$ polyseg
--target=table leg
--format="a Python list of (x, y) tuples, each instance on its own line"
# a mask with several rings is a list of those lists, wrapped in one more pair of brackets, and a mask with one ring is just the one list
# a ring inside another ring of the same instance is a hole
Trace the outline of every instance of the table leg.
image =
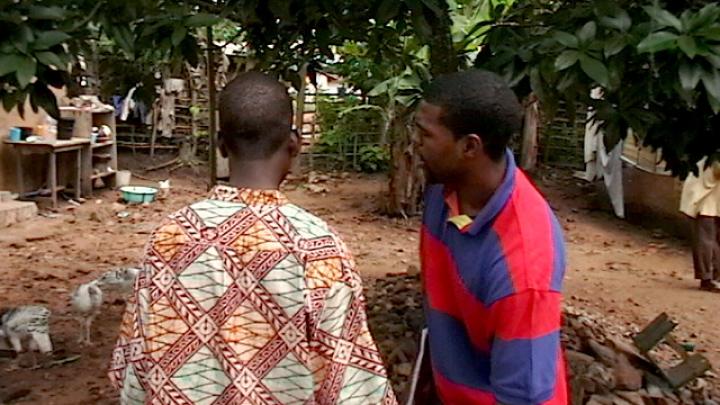
[(91, 197), (93, 193), (93, 188), (91, 176), (92, 176), (92, 150), (90, 144), (82, 148), (81, 160), (82, 170), (81, 168), (82, 188), (82, 194), (87, 198)]
[(82, 150), (77, 148), (76, 153), (76, 168), (75, 195), (76, 199), (82, 198), (82, 189), (81, 191), (82, 184), (81, 179), (82, 181)]
[(22, 198), (24, 191), (24, 178), (23, 174), (22, 153), (17, 152), (16, 157), (16, 169), (17, 173), (16, 175), (17, 182), (18, 196)]
[(52, 203), (53, 208), (57, 208), (57, 165), (56, 167), (57, 159), (56, 155), (53, 151), (48, 155), (50, 156), (49, 169), (49, 177), (48, 181), (50, 186)]

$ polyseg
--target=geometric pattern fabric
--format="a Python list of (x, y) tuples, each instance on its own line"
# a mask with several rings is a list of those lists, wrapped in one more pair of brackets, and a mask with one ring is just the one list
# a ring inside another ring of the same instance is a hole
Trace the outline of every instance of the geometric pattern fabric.
[(152, 235), (146, 250), (143, 266), (124, 316), (120, 336), (114, 350), (109, 375), (114, 386), (120, 390), (122, 404), (202, 405), (259, 404), (397, 404), (382, 360), (368, 329), (361, 284), (350, 253), (338, 236), (321, 220), (289, 202), (279, 191), (239, 189), (220, 186), (215, 188), (209, 198), (172, 214)]

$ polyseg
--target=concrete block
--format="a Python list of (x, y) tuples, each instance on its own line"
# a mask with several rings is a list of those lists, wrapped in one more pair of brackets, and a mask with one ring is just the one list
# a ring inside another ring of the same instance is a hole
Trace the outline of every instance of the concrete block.
[(37, 215), (38, 210), (36, 204), (32, 202), (8, 201), (0, 202), (0, 228), (6, 227), (13, 224), (25, 221)]
[(13, 195), (11, 192), (7, 191), (0, 191), (0, 203), (14, 200)]

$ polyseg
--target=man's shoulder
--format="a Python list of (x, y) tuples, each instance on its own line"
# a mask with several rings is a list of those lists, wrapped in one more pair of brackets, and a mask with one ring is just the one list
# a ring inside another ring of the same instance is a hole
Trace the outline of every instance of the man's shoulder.
[(518, 177), (512, 196), (493, 224), (493, 229), (496, 236), (498, 251), (502, 252), (502, 258), (496, 262), (496, 274), (505, 286), (512, 285), (511, 292), (518, 293), (528, 290), (545, 291), (560, 291), (565, 265), (565, 248), (563, 230), (550, 205), (542, 194), (522, 172)]
[[(171, 240), (176, 244), (181, 243), (185, 240), (181, 235), (196, 232), (205, 228), (216, 228), (228, 223), (234, 217), (239, 219), (247, 205), (241, 203), (206, 199), (188, 205), (167, 215), (162, 223), (153, 231), (153, 241), (160, 239)], [(302, 207), (289, 203), (278, 206), (269, 216), (275, 218), (271, 221), (276, 225), (271, 226), (274, 231), (294, 233), (297, 240), (316, 241), (321, 241), (323, 246), (329, 247), (334, 246), (344, 250), (345, 246), (337, 232), (325, 221)], [(284, 231), (280, 228), (288, 228)]]
[[(498, 217), (499, 221), (512, 221), (522, 229), (535, 229), (540, 225), (556, 223), (556, 216), (546, 198), (536, 185), (523, 172), (518, 171), (513, 191), (508, 202), (501, 211)], [(551, 233), (545, 234), (550, 237)]]
[(278, 212), (290, 223), (295, 231), (304, 239), (329, 238), (334, 240), (339, 238), (338, 234), (326, 221), (307, 210), (297, 205), (291, 204), (286, 204), (278, 208)]

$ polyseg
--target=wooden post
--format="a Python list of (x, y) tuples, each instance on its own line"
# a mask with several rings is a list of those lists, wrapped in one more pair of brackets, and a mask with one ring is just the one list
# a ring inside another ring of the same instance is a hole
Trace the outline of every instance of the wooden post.
[(76, 199), (82, 198), (82, 189), (81, 191), (82, 183), (82, 148), (76, 150), (76, 157), (75, 190), (75, 195)]
[(208, 26), (207, 29), (207, 72), (209, 95), (209, 127), (208, 131), (209, 141), (209, 154), (210, 176), (210, 187), (216, 186), (217, 180), (217, 157), (216, 134), (216, 94), (215, 71), (213, 53), (213, 44), (212, 27)]
[[(300, 87), (298, 90), (296, 98), (295, 126), (300, 137), (299, 139), (301, 147), (304, 141), (304, 112), (305, 108), (306, 82), (308, 65), (305, 61), (301, 66), (299, 71)], [(300, 172), (300, 168), (301, 158), (296, 158), (292, 170), (296, 174)]]
[(538, 130), (539, 116), (538, 112), (537, 99), (533, 93), (525, 101), (524, 105), (525, 113), (522, 133), (520, 167), (525, 170), (532, 170), (535, 168), (537, 161), (538, 137)]
[(58, 190), (57, 181), (57, 157), (55, 151), (51, 150), (49, 156), (48, 181), (50, 189), (52, 203), (53, 209), (56, 209), (58, 201), (57, 194), (57, 188)]

